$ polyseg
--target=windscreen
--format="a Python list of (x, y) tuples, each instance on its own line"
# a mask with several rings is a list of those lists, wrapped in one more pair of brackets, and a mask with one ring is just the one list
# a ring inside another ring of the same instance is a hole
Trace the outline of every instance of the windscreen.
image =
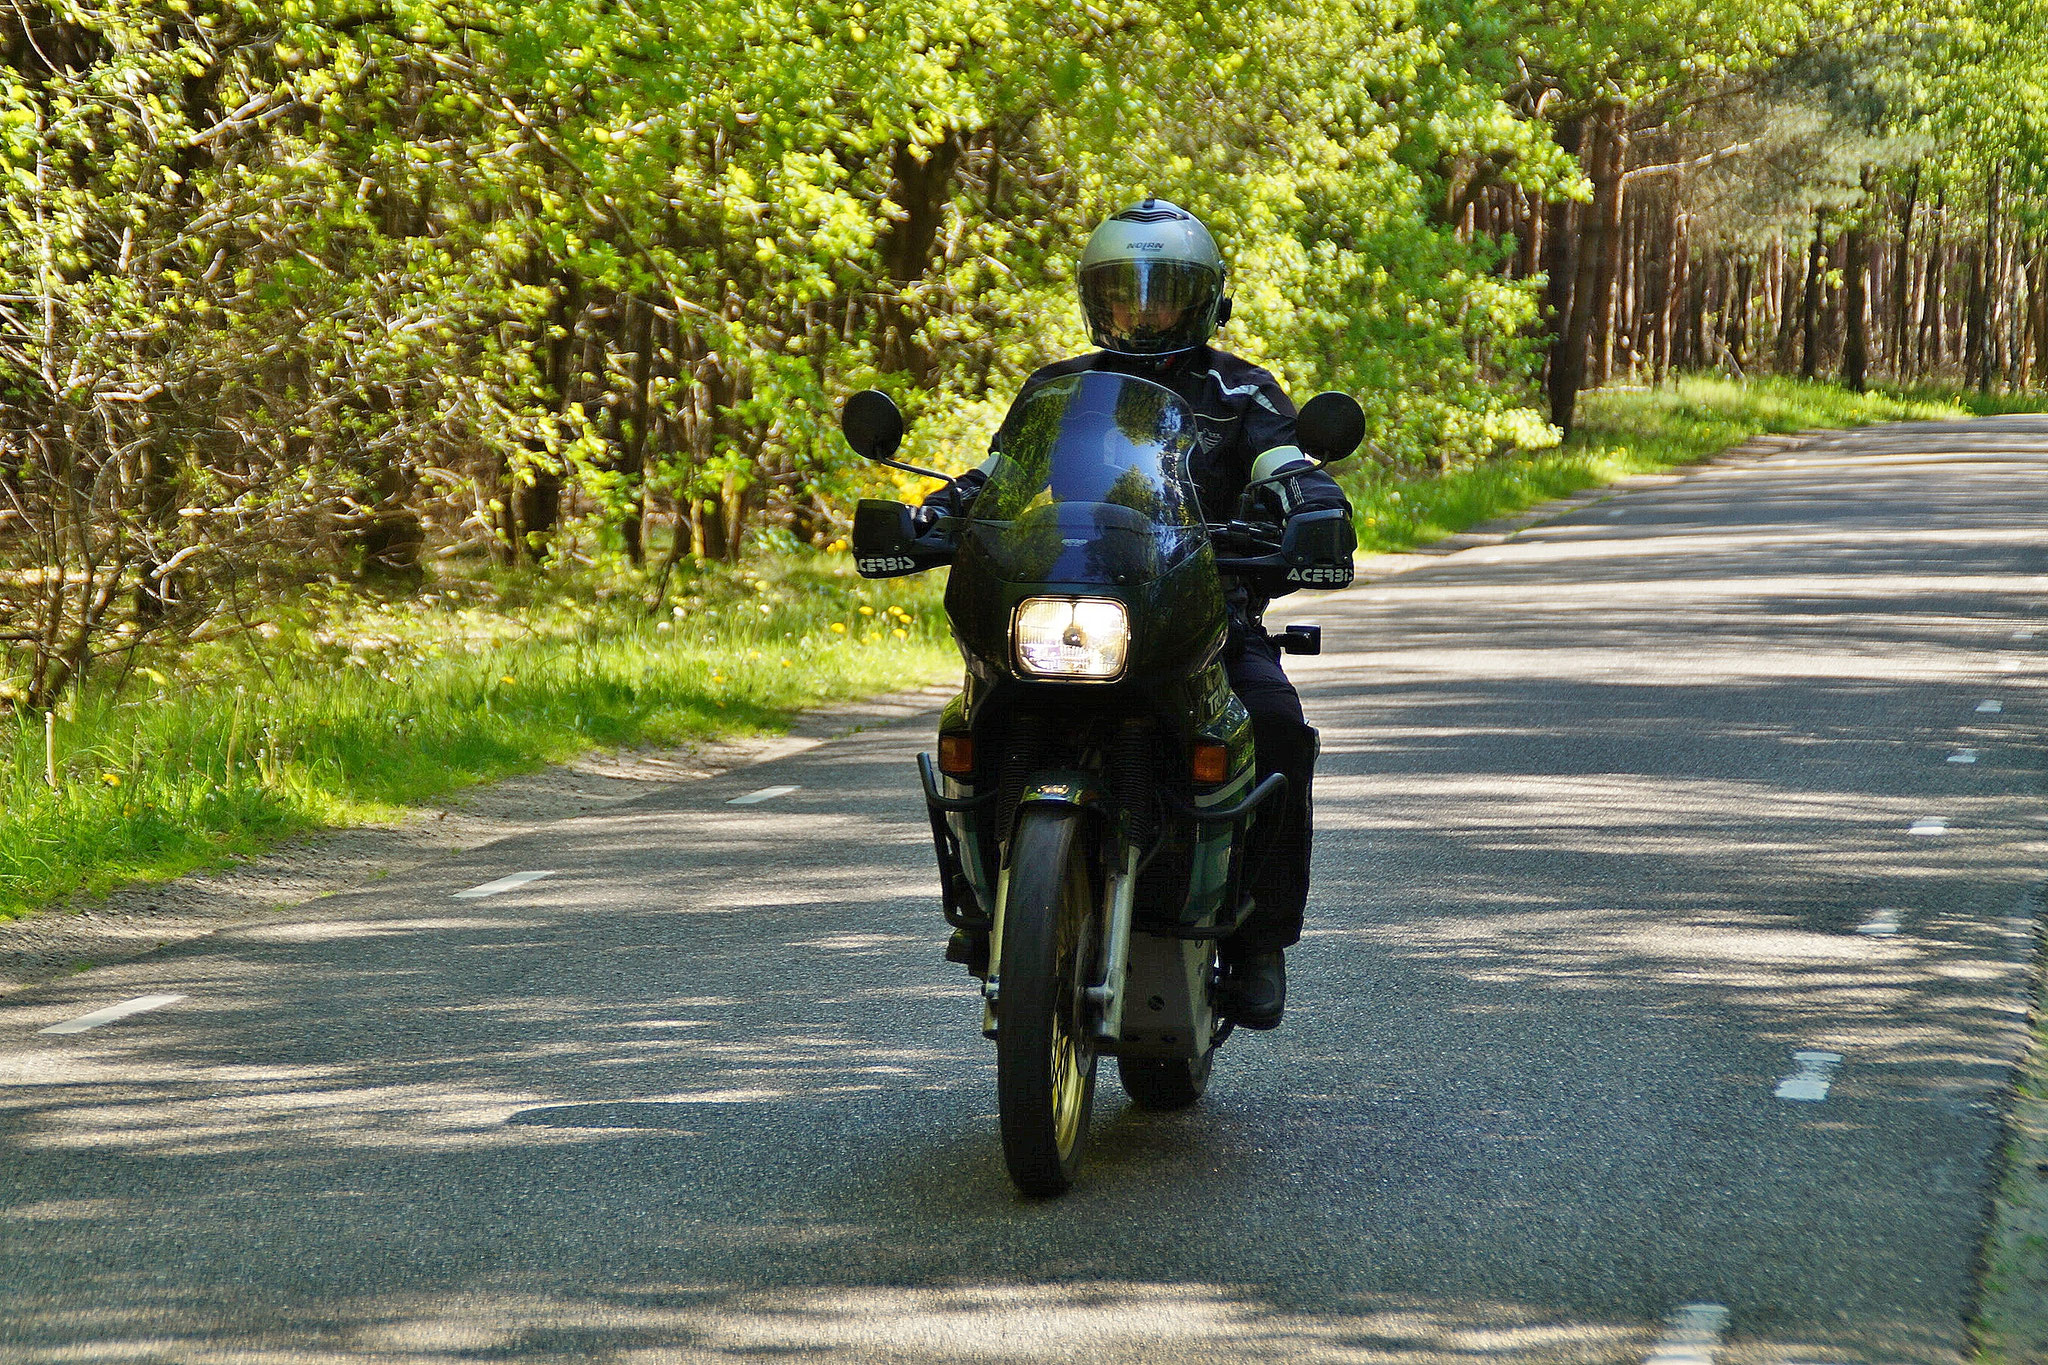
[(1145, 380), (1107, 372), (1089, 372), (1042, 384), (1021, 402), (998, 437), (995, 469), (971, 509), (967, 537), (1004, 579), (1015, 582), (1130, 584), (1156, 578), (1199, 549), (1206, 537), (1186, 466), (1195, 430), (1191, 408), (1171, 390)]

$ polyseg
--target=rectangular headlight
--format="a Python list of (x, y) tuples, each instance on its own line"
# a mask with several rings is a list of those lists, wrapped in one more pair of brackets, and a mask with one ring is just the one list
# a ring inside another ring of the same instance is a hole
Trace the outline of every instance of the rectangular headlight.
[(1013, 619), (1013, 643), (1018, 666), (1026, 673), (1037, 677), (1109, 680), (1119, 677), (1125, 668), (1130, 636), (1128, 617), (1124, 604), (1111, 599), (1090, 598), (1040, 597), (1021, 601)]

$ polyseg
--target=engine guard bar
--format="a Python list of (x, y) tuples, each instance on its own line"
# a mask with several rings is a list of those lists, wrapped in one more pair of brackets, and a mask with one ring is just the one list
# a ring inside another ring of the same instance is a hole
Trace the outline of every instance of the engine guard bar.
[(992, 802), (1000, 792), (994, 789), (966, 798), (948, 798), (941, 793), (930, 752), (922, 752), (916, 757), (926, 801), (929, 807), (939, 811), (955, 813), (978, 809)]
[(1205, 810), (1178, 800), (1170, 801), (1178, 813), (1200, 824), (1216, 824), (1234, 821), (1247, 815), (1276, 795), (1284, 793), (1288, 785), (1286, 775), (1274, 772), (1257, 784), (1243, 800), (1229, 807), (1218, 810)]
[(958, 930), (986, 932), (992, 927), (991, 918), (977, 903), (965, 870), (965, 853), (945, 817), (945, 812), (969, 810), (985, 804), (997, 794), (992, 791), (973, 798), (951, 799), (938, 794), (929, 753), (919, 753), (918, 762), (927, 801), (927, 810), (940, 871), (942, 911), (947, 923)]
[[(1288, 784), (1284, 774), (1274, 773), (1263, 780), (1241, 801), (1223, 810), (1204, 811), (1187, 804), (1176, 802), (1181, 814), (1203, 824), (1223, 823), (1243, 818), (1275, 796), (1286, 791)], [(1236, 912), (1226, 921), (1210, 926), (1186, 926), (1175, 923), (1152, 922), (1139, 925), (1145, 932), (1161, 937), (1195, 941), (1224, 939), (1235, 933), (1243, 924), (1254, 908), (1250, 896), (1240, 895)], [(1241, 847), (1234, 855), (1228, 885), (1235, 890), (1243, 885), (1245, 852)]]

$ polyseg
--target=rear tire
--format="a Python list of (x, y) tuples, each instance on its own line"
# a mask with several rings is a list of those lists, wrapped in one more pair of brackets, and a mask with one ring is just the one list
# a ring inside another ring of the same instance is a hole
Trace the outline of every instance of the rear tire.
[(1098, 969), (1098, 917), (1078, 814), (1070, 809), (1050, 807), (1024, 810), (1013, 846), (999, 969), (997, 1084), (1004, 1153), (1011, 1180), (1028, 1196), (1064, 1194), (1078, 1171), (1093, 1099), (1097, 1059), (1086, 1013), (1086, 992)]
[(1216, 1050), (1212, 1048), (1200, 1058), (1157, 1058), (1119, 1057), (1118, 1064), (1120, 1078), (1127, 1095), (1138, 1108), (1153, 1111), (1176, 1111), (1190, 1107), (1201, 1099), (1206, 1090)]

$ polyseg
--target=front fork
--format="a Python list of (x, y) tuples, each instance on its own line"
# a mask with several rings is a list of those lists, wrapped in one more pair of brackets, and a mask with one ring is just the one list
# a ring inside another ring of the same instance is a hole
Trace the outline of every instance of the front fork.
[[(1140, 857), (1140, 850), (1119, 836), (1110, 851), (1102, 898), (1103, 948), (1100, 979), (1084, 988), (1096, 1039), (1114, 1044), (1121, 1036)], [(989, 969), (983, 985), (984, 1035), (993, 1039), (997, 1029), (1001, 982), (1001, 956), (1011, 868), (1006, 862), (1000, 872), (990, 924)], [(1078, 816), (1098, 813), (1102, 795), (1092, 778), (1066, 772), (1057, 780), (1041, 781), (1026, 789), (1017, 806), (1020, 814), (1032, 804), (1054, 804), (1072, 808)]]
[[(1083, 989), (1094, 1035), (1120, 1050), (1136, 1046), (1140, 1055), (1183, 1056), (1192, 1039), (1209, 1035), (1210, 944), (1235, 930), (1250, 905), (1242, 896), (1247, 826), (1257, 808), (1286, 791), (1285, 778), (1276, 774), (1257, 783), (1248, 794), (1232, 801), (1239, 784), (1207, 805), (1184, 812), (1197, 827), (1231, 825), (1237, 830), (1216, 897), (1236, 910), (1216, 921), (1148, 937), (1136, 973), (1136, 987), (1149, 1004), (1131, 1035), (1124, 1032), (1126, 1001), (1134, 989), (1132, 954), (1136, 891), (1143, 854), (1123, 830), (1110, 835), (1101, 903), (1104, 948), (1099, 978)], [(931, 816), (948, 923), (970, 934), (987, 934), (988, 958), (983, 983), (985, 1037), (995, 1037), (1001, 988), (1001, 945), (1011, 869), (1003, 865), (989, 893), (994, 908), (985, 913), (966, 867), (967, 850), (946, 815), (983, 811), (995, 802), (994, 790), (967, 797), (946, 797), (929, 753), (918, 757)], [(1067, 806), (1078, 816), (1100, 819), (1107, 805), (1100, 780), (1090, 773), (1064, 772), (1042, 778), (1028, 787), (1018, 804), (1045, 803)], [(1228, 1027), (1210, 1040), (1220, 1041)]]
[(1103, 957), (1103, 980), (1087, 988), (1086, 995), (1095, 1012), (1097, 1038), (1114, 1044), (1121, 1038), (1125, 996), (1128, 979), (1128, 963), (1140, 857), (1138, 848), (1119, 842), (1120, 864), (1110, 873), (1105, 888), (1107, 929)]

